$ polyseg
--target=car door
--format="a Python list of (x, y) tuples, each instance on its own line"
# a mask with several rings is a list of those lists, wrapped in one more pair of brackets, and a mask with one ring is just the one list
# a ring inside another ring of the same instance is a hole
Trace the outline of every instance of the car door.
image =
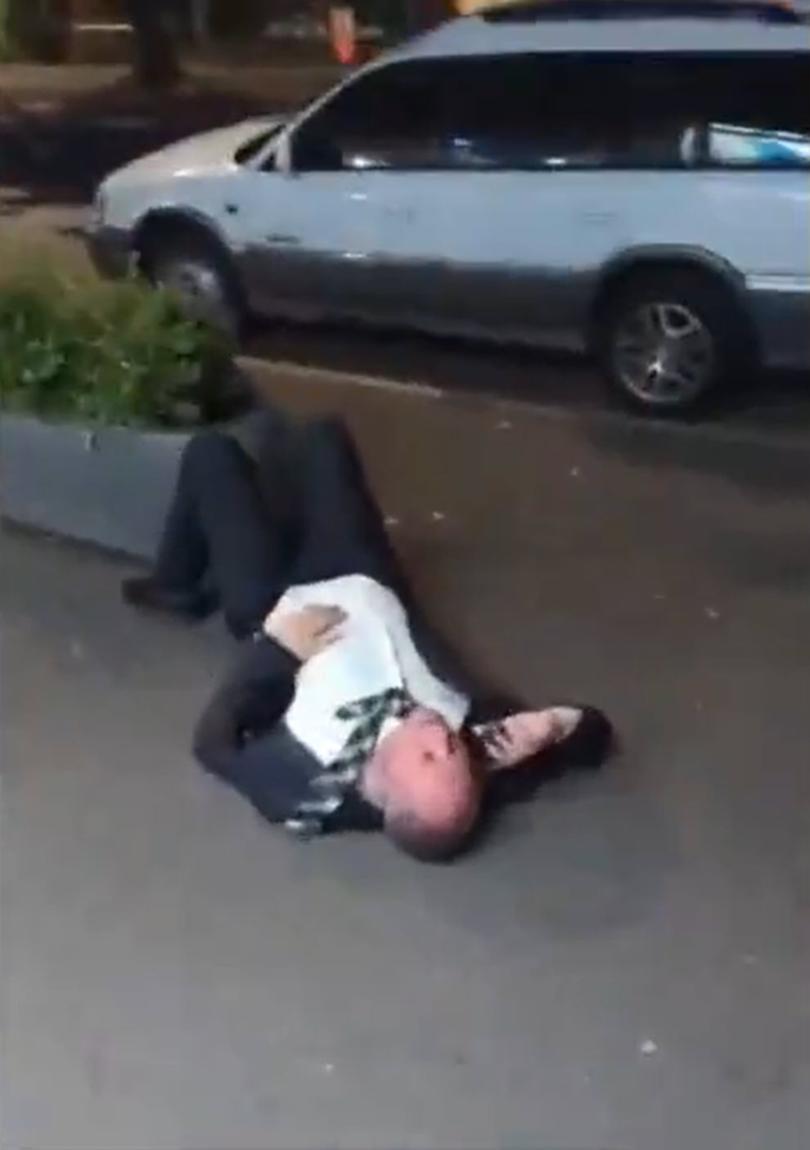
[(548, 67), (546, 57), (520, 54), (403, 61), (380, 67), (340, 94), (332, 107), (302, 130), (295, 167), (304, 183), (314, 168), (340, 164), (344, 188), (351, 180), (351, 210), (343, 214), (345, 245), (336, 275), (341, 307), (382, 322), (451, 331), (494, 331), (558, 342), (558, 332), (569, 330), (582, 316), (587, 281), (622, 241), (622, 218), (605, 200), (596, 166), (574, 181), (567, 169), (576, 148), (584, 154), (594, 141), (562, 139), (570, 127), (559, 122), (567, 71)]
[(385, 317), (392, 236), (399, 252), (415, 222), (414, 213), (398, 182), (405, 179), (417, 150), (422, 149), (432, 108), (422, 99), (417, 107), (410, 63), (369, 69), (338, 90), (303, 118), (289, 133), (287, 166), (271, 160), (263, 169), (246, 173), (240, 197), (241, 266), (250, 301), (257, 310), (358, 315), (372, 319)]
[(436, 266), (434, 319), (437, 326), (474, 331), (482, 330), (554, 345), (581, 347), (590, 292), (597, 274), (627, 243), (631, 229), (626, 208), (627, 172), (612, 180), (606, 177), (608, 163), (625, 144), (625, 108), (619, 116), (603, 113), (606, 97), (594, 75), (599, 72), (599, 58), (547, 53), (517, 53), (494, 56), (472, 56), (456, 60), (446, 72), (442, 117), (442, 177), (424, 191), (433, 208), (429, 244)]
[(358, 207), (353, 195), (351, 178), (341, 173), (309, 173), (301, 176), (274, 172), (253, 172), (243, 183), (237, 248), (242, 280), (251, 310), (268, 315), (283, 314), (302, 318), (344, 309), (348, 303), (347, 282), (351, 272), (352, 244)]
[(658, 55), (648, 61), (618, 54), (515, 53), (471, 56), (421, 62), (419, 76), (430, 92), (435, 116), (417, 151), (398, 150), (390, 168), (376, 165), (362, 189), (371, 227), (386, 237), (377, 264), (389, 269), (374, 303), (391, 319), (445, 331), (493, 333), (579, 349), (586, 340), (594, 290), (603, 272), (630, 250), (668, 233), (683, 234), (672, 222), (690, 215), (698, 117), (684, 91), (683, 76)]
[[(335, 93), (292, 130), (289, 171), (253, 172), (243, 263), (252, 303), (265, 312), (294, 307), (357, 315), (382, 323), (454, 330), (481, 326), (520, 327), (547, 263), (557, 265), (566, 258), (555, 216), (565, 209), (565, 195), (550, 183), (540, 190), (537, 179), (511, 171), (494, 156), (488, 125), (508, 123), (524, 92), (503, 95), (499, 87), (520, 71), (501, 58), (399, 60), (370, 69)], [(487, 110), (483, 131), (470, 135), (471, 123), (481, 128), (479, 107)], [(542, 193), (547, 203), (538, 211), (536, 201)], [(547, 221), (541, 236), (537, 218)]]

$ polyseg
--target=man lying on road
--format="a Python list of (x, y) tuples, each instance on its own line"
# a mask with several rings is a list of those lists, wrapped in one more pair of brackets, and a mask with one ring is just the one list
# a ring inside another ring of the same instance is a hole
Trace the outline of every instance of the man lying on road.
[(399, 847), (418, 859), (445, 860), (460, 852), (470, 841), (486, 806), (530, 789), (551, 769), (599, 766), (609, 753), (612, 735), (609, 721), (594, 708), (567, 705), (520, 712), (489, 704), (422, 617), (407, 586), (348, 433), (337, 421), (271, 427), (255, 464), (232, 437), (216, 432), (199, 433), (187, 446), (153, 574), (124, 582), (123, 596), (132, 605), (198, 619), (220, 602), (230, 631), (244, 644), (235, 668), (209, 704), (197, 727), (193, 749), (204, 766), (237, 788), (267, 819), (303, 836), (344, 829), (381, 829)]

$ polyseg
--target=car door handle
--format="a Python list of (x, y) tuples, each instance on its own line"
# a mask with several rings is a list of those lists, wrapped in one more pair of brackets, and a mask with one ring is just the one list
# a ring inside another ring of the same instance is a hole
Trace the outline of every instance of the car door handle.
[(278, 233), (271, 233), (266, 236), (266, 243), (276, 246), (296, 246), (300, 244), (300, 239), (293, 235)]

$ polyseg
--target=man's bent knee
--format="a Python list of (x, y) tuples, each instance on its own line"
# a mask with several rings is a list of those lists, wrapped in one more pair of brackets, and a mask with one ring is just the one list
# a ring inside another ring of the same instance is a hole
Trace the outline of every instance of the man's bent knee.
[(229, 466), (235, 461), (241, 463), (248, 458), (230, 434), (215, 430), (206, 430), (195, 433), (189, 441), (183, 451), (181, 466), (184, 472), (202, 473), (206, 474), (215, 470), (224, 463)]

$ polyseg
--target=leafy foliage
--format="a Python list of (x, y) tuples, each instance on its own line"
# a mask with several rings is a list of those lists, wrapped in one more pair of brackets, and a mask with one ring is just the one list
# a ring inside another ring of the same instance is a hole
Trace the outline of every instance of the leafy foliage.
[(66, 282), (53, 275), (19, 276), (0, 284), (0, 408), (58, 419), (76, 418), (84, 422), (130, 426), (170, 426), (203, 421), (230, 369), (230, 351), (220, 335), (185, 316), (176, 299), (134, 280), (116, 284)]

